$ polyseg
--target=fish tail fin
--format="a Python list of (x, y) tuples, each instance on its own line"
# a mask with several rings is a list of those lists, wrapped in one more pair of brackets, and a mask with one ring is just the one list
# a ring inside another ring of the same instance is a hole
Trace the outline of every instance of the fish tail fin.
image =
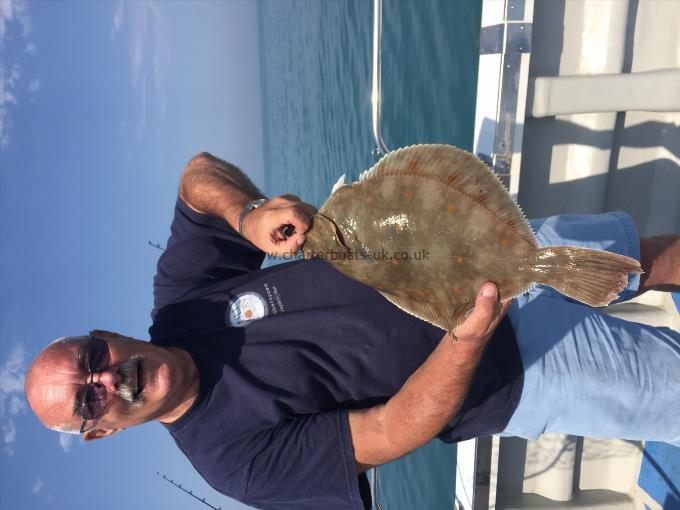
[(567, 296), (594, 307), (605, 306), (617, 298), (619, 293), (626, 287), (629, 273), (643, 273), (638, 261), (625, 256), (604, 251), (570, 246), (558, 246), (542, 248), (538, 250), (531, 269), (536, 275), (535, 281), (549, 286)]

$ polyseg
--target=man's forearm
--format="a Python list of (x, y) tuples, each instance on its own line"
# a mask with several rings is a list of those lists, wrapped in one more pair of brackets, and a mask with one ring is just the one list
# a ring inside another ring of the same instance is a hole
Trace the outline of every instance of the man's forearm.
[(485, 348), (499, 322), (507, 310), (509, 302), (499, 303), (497, 289), (492, 283), (486, 283), (480, 289), (472, 312), (454, 332), (460, 340), (453, 344), (447, 334), (419, 368), (407, 380), (402, 387), (387, 403), (362, 410), (349, 411), (349, 423), (358, 471), (396, 459), (425, 444), (442, 430), (460, 408), (466, 396)]
[(447, 334), (425, 362), (412, 374), (399, 391), (386, 404), (359, 411), (349, 411), (349, 421), (358, 472), (394, 460), (424, 445), (440, 432), (460, 408), (466, 396), (476, 368), (483, 353), (486, 342), (460, 342), (453, 344)]
[(383, 412), (384, 433), (388, 441), (400, 456), (409, 452), (425, 444), (442, 430), (460, 408), (466, 396), (477, 366), (483, 354), (486, 342), (474, 342), (460, 341), (454, 344), (446, 335), (425, 362), (409, 378), (401, 389), (385, 405)]
[(195, 211), (224, 219), (246, 239), (259, 249), (272, 255), (283, 256), (297, 252), (305, 240), (305, 234), (311, 226), (312, 216), (317, 212), (314, 207), (291, 195), (284, 195), (268, 200), (255, 209), (250, 210), (244, 215), (241, 230), (239, 220), (246, 205), (253, 200), (263, 198), (262, 194), (238, 168), (207, 153), (201, 153), (193, 158), (186, 167), (180, 183), (179, 196), (187, 205)]
[(236, 167), (204, 152), (191, 159), (184, 172), (180, 184), (179, 195), (191, 208), (199, 212), (224, 219), (235, 229), (238, 229), (238, 221), (240, 213), (248, 202), (263, 196), (246, 175)]

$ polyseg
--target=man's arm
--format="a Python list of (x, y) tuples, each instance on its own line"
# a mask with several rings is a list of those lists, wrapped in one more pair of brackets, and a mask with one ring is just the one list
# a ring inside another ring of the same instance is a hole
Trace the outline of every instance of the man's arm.
[[(179, 196), (190, 208), (200, 213), (222, 218), (238, 232), (240, 215), (246, 205), (253, 200), (264, 196), (240, 169), (205, 152), (194, 157), (187, 166), (181, 178)], [(313, 206), (301, 202), (298, 198), (291, 195), (285, 195), (271, 199), (246, 215), (243, 224), (243, 235), (262, 251), (276, 255), (294, 254), (305, 241), (304, 235), (311, 225), (310, 220), (316, 210)], [(282, 233), (281, 228), (286, 225), (293, 225), (294, 230), (292, 235), (287, 236)]]
[[(409, 378), (401, 389), (387, 403), (364, 410), (350, 411), (349, 422), (358, 472), (396, 459), (425, 444), (441, 431), (455, 414), (463, 402), (486, 345), (496, 327), (508, 308), (510, 302), (499, 303), (495, 285), (487, 283), (481, 288), (477, 297), (474, 310), (462, 325), (453, 332), (459, 340), (452, 343), (449, 335), (445, 335), (437, 347), (422, 365)], [(491, 295), (485, 295), (488, 289)]]

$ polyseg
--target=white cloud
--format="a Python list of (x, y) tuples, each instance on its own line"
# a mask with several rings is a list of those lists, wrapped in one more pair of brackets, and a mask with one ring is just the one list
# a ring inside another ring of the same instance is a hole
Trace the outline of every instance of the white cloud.
[(0, 417), (8, 413), (12, 415), (18, 414), (26, 406), (23, 402), (23, 386), (25, 374), (25, 355), (23, 346), (20, 344), (16, 344), (8, 357), (0, 366)]
[(7, 134), (7, 113), (6, 108), (0, 107), (0, 149), (5, 148), (9, 142), (9, 138)]
[(31, 490), (32, 494), (38, 494), (43, 489), (44, 485), (44, 483), (40, 477), (38, 476), (35, 481)]
[(11, 117), (13, 109), (18, 105), (17, 97), (19, 93), (18, 88), (21, 76), (21, 70), (15, 61), (10, 67), (9, 62), (14, 61), (5, 52), (5, 41), (11, 37), (16, 41), (24, 41), (27, 54), (32, 54), (36, 53), (36, 47), (30, 38), (32, 27), (32, 23), (26, 0), (0, 0), (0, 148), (6, 147), (9, 142), (9, 132), (12, 124)]
[(14, 11), (13, 6), (10, 0), (0, 0), (0, 39), (4, 40), (7, 28), (6, 29), (7, 24), (13, 20), (14, 16)]
[(137, 88), (140, 84), (144, 61), (147, 38), (149, 31), (147, 25), (148, 15), (153, 6), (150, 2), (138, 2), (133, 5), (131, 16), (132, 31), (130, 31), (129, 52), (129, 56), (131, 68), (131, 75), (133, 87)]
[(9, 411), (10, 415), (16, 415), (22, 412), (26, 409), (26, 404), (22, 398), (14, 394), (9, 400)]
[(27, 11), (27, 2), (24, 0), (16, 0), (12, 1), (10, 0), (14, 7), (14, 12), (17, 20), (22, 28), (22, 35), (26, 38), (30, 35), (32, 28), (32, 22), (30, 17)]
[(63, 433), (59, 433), (59, 444), (63, 451), (67, 453), (69, 452), (73, 443), (73, 438), (75, 437), (71, 434)]
[(170, 63), (170, 47), (169, 24), (167, 15), (161, 2), (139, 1), (138, 2), (118, 3), (112, 20), (111, 37), (116, 38), (125, 24), (129, 29), (128, 50), (131, 84), (133, 89), (138, 95), (140, 103), (139, 114), (136, 124), (136, 135), (141, 139), (145, 133), (147, 115), (154, 107), (162, 119), (165, 115), (167, 106), (166, 95), (167, 75)]
[(8, 74), (7, 83), (12, 87), (14, 87), (16, 83), (20, 78), (21, 77), (21, 73), (17, 65), (15, 64), (12, 68), (10, 72)]
[(28, 88), (29, 92), (34, 93), (36, 93), (40, 88), (40, 82), (38, 78), (34, 78), (29, 84)]
[(3, 450), (6, 454), (10, 455), (14, 455), (15, 451), (14, 446), (16, 439), (16, 433), (17, 433), (15, 424), (13, 420), (9, 419), (8, 421), (2, 424), (1, 429), (3, 445)]
[(170, 50), (169, 22), (165, 11), (159, 8), (153, 9), (154, 31), (154, 46), (153, 53), (154, 89), (158, 102), (158, 106), (162, 117), (165, 117), (166, 107), (166, 77), (171, 61)]
[(23, 395), (23, 386), (25, 375), (25, 353), (22, 344), (16, 344), (9, 355), (0, 366), (0, 417), (2, 421), (0, 425), (0, 430), (2, 438), (3, 450), (8, 455), (14, 455), (14, 444), (16, 440), (17, 430), (13, 417), (25, 412), (27, 408)]
[(124, 18), (124, 4), (121, 0), (117, 5), (114, 14), (110, 35), (113, 39), (120, 31)]
[(141, 95), (141, 99), (140, 116), (137, 127), (137, 138), (140, 139), (143, 137), (146, 122), (147, 106), (147, 95), (146, 80), (146, 76), (142, 76)]
[(1, 96), (0, 97), (0, 105), (11, 104), (15, 104), (17, 103), (16, 98), (9, 90), (5, 90), (3, 95)]
[(0, 0), (0, 40), (4, 40), (7, 33), (8, 27), (11, 23), (16, 22), (18, 23), (22, 30), (22, 34), (25, 38), (29, 36), (32, 27), (32, 23), (27, 11), (27, 2), (24, 0)]

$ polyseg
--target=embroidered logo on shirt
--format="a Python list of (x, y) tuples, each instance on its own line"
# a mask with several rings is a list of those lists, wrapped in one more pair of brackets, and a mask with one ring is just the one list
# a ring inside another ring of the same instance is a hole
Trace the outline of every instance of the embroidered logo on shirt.
[(267, 305), (262, 296), (254, 292), (248, 292), (240, 295), (229, 303), (227, 314), (226, 318), (230, 325), (235, 326), (245, 326), (251, 321), (260, 319), (267, 315), (268, 311)]
[(276, 315), (285, 311), (283, 303), (281, 297), (277, 288), (275, 285), (269, 285), (268, 283), (264, 283), (264, 287), (267, 297), (270, 309), (273, 315)]

